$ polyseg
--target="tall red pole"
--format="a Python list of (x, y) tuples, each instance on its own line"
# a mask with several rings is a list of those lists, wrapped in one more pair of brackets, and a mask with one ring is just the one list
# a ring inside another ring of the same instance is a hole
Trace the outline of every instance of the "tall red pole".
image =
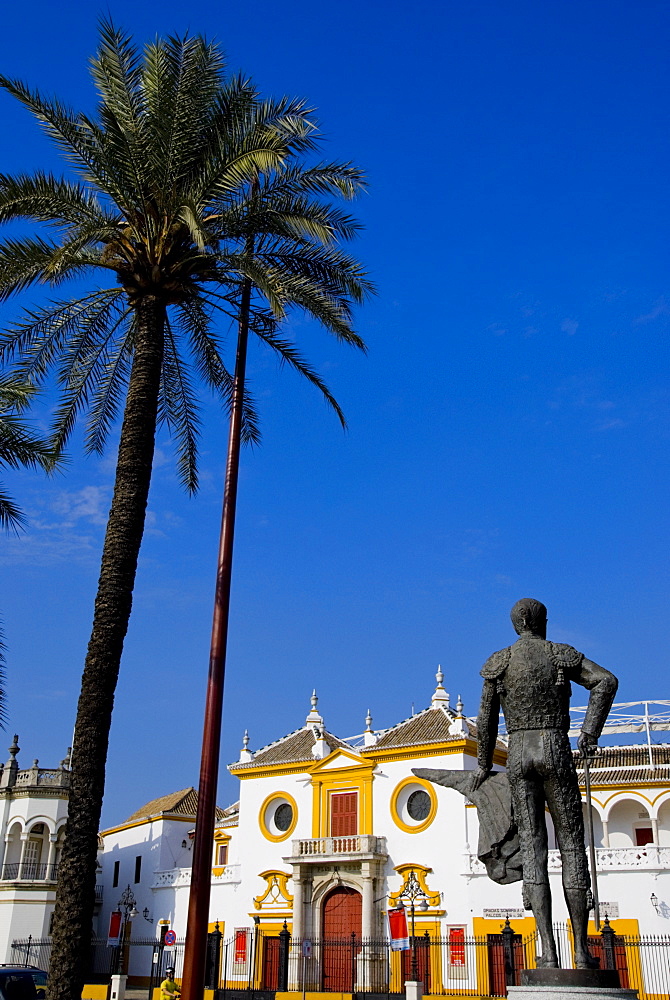
[(193, 857), (182, 986), (182, 1000), (203, 1000), (208, 922), (211, 888), (211, 872), (220, 748), (221, 726), (229, 614), (235, 519), (237, 496), (251, 291), (251, 282), (246, 278), (242, 291), (224, 492), (210, 652)]

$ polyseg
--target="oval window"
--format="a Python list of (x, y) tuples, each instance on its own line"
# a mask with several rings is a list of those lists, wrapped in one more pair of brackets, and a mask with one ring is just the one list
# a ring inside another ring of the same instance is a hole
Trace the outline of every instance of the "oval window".
[(278, 806), (274, 813), (274, 824), (277, 830), (281, 832), (286, 832), (290, 828), (293, 818), (293, 810), (290, 804), (285, 802)]
[(425, 820), (429, 815), (431, 808), (431, 801), (430, 797), (426, 791), (422, 789), (417, 789), (411, 793), (407, 801), (407, 811), (411, 819), (419, 822)]

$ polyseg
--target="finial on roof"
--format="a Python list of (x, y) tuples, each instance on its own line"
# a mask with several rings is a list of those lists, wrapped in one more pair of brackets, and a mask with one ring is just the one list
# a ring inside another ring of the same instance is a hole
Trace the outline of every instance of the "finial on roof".
[(444, 674), (440, 664), (435, 676), (436, 676), (437, 685), (431, 701), (431, 709), (442, 708), (448, 710), (450, 707), (450, 697), (443, 686)]
[(463, 713), (464, 706), (460, 695), (459, 693), (456, 708), (456, 713), (449, 727), (449, 731), (450, 735), (469, 736), (469, 729), (467, 721)]
[(8, 748), (10, 755), (10, 760), (8, 763), (16, 759), (17, 755), (20, 750), (18, 743), (18, 735), (14, 733), (12, 745)]
[(310, 700), (311, 702), (311, 710), (306, 718), (306, 726), (323, 725), (323, 717), (317, 712), (318, 699), (316, 689), (314, 689)]
[(313, 757), (317, 759), (323, 759), (330, 753), (330, 749), (324, 737), (324, 729), (322, 724), (315, 724), (313, 728), (315, 740), (312, 750)]
[(252, 761), (254, 758), (254, 754), (249, 749), (249, 737), (248, 730), (245, 729), (240, 754), (239, 762), (244, 763)]
[(363, 735), (365, 747), (375, 745), (377, 741), (377, 736), (372, 729), (372, 721), (373, 721), (370, 710), (368, 709), (365, 721), (366, 723), (366, 729)]

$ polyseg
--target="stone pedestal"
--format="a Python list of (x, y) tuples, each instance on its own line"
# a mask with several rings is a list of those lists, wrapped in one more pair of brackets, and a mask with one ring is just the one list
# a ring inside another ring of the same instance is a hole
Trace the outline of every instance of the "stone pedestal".
[(404, 982), (406, 1000), (422, 1000), (423, 996), (423, 982), (409, 981)]
[(124, 1000), (126, 991), (127, 975), (123, 974), (116, 974), (111, 976), (110, 995), (109, 993), (110, 1000)]
[(637, 990), (620, 988), (618, 971), (610, 970), (533, 969), (521, 971), (521, 985), (517, 987), (508, 987), (509, 1000), (637, 1000)]

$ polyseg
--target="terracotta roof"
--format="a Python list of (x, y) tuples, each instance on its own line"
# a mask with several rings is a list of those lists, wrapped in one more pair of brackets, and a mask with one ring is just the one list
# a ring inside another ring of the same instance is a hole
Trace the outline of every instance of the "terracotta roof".
[[(601, 748), (590, 768), (591, 781), (593, 785), (645, 784), (653, 782), (666, 782), (670, 785), (670, 744), (652, 746), (652, 757), (655, 767), (649, 767), (649, 752), (646, 745)], [(585, 784), (581, 756), (575, 750), (574, 755), (580, 786)]]
[[(443, 742), (449, 742), (464, 738), (459, 734), (450, 734), (449, 729), (455, 717), (455, 713), (451, 713), (441, 708), (429, 708), (385, 731), (374, 746), (366, 747), (361, 753), (373, 753), (379, 749), (396, 748)], [(466, 719), (466, 725), (471, 737), (476, 735), (476, 727)]]
[[(234, 770), (272, 764), (282, 764), (315, 761), (312, 751), (315, 741), (315, 734), (313, 728), (309, 726), (300, 729), (272, 743), (255, 753), (253, 760), (244, 763), (236, 762), (228, 766)], [(348, 750), (352, 749), (346, 743), (324, 729), (323, 738), (331, 751), (341, 748)]]
[[(191, 787), (151, 800), (128, 817), (128, 822), (163, 814), (182, 815), (195, 819), (197, 811), (198, 792), (192, 787)], [(217, 819), (222, 817), (224, 811), (217, 807), (216, 812)]]

